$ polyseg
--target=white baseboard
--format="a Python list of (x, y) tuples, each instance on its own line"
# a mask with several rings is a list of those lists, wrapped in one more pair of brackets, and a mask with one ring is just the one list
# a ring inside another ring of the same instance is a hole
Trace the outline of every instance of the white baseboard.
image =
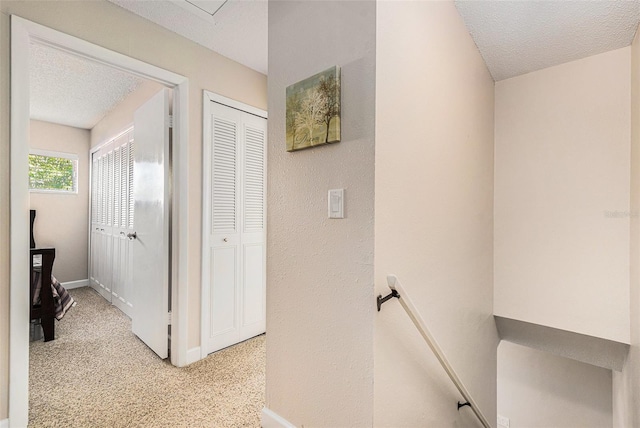
[(192, 348), (187, 351), (186, 360), (186, 365), (189, 365), (201, 359), (201, 348), (199, 347), (195, 347), (193, 348)]
[[(90, 285), (89, 284), (89, 280), (87, 279), (82, 279), (84, 280), (80, 280), (65, 282), (61, 283), (61, 284), (64, 288), (68, 290), (82, 287)], [(0, 428), (2, 428), (2, 426), (0, 426)]]
[(0, 428), (9, 428), (9, 419), (3, 419), (5, 420), (0, 420)]
[(279, 415), (268, 408), (264, 407), (261, 413), (261, 428), (296, 428), (295, 426)]

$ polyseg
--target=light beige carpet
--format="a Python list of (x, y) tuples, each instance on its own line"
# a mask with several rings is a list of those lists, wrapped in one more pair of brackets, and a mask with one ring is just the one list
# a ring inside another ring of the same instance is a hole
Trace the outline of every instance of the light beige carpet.
[(259, 427), (260, 411), (264, 405), (265, 371), (265, 335), (258, 337), (210, 355), (206, 359), (185, 368), (177, 368), (161, 360), (132, 333), (130, 320), (117, 309), (109, 304), (93, 290), (85, 287), (69, 291), (78, 304), (68, 312), (62, 321), (56, 323), (56, 340), (47, 343), (34, 341), (30, 346), (30, 383), (29, 427)]

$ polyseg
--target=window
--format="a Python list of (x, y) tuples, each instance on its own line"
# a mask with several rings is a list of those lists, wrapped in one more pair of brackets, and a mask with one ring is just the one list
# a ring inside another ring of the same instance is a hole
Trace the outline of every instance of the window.
[(77, 178), (78, 156), (74, 154), (36, 150), (31, 150), (29, 156), (29, 188), (31, 192), (77, 193)]

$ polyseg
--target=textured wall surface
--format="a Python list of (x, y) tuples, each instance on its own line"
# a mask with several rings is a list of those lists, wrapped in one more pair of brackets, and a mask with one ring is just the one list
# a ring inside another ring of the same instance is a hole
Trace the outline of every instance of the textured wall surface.
[(625, 343), (629, 343), (629, 220), (634, 214), (629, 207), (630, 172), (630, 49), (628, 47), (502, 81), (496, 83), (495, 168), (495, 314), (501, 316)]
[[(199, 346), (200, 334), (200, 282), (202, 163), (201, 157), (202, 139), (202, 90), (206, 89), (262, 109), (266, 109), (266, 76), (256, 72), (204, 48), (106, 1), (77, 2), (73, 1), (4, 1), (0, 3), (1, 18), (0, 32), (0, 71), (2, 85), (0, 89), (0, 155), (0, 212), (2, 244), (0, 248), (0, 305), (8, 305), (9, 279), (9, 159), (8, 155), (9, 149), (9, 15), (14, 14), (88, 41), (185, 76), (189, 78), (189, 124), (188, 219), (188, 252), (189, 309), (188, 348)], [(8, 334), (7, 323), (1, 323), (0, 331), (0, 420), (7, 416)], [(8, 308), (0, 306), (0, 317), (8, 316)]]
[[(497, 331), (492, 317), (493, 173), (493, 128), (494, 82), (452, 2), (408, 2), (378, 2), (377, 41), (376, 129), (375, 274), (376, 293), (387, 294), (386, 275), (395, 273), (460, 377), (490, 422), (495, 421)], [(391, 300), (375, 317), (375, 426), (436, 427), (479, 426), (468, 407), (458, 412), (456, 403), (461, 397), (397, 301)]]
[(606, 369), (503, 341), (498, 348), (498, 414), (510, 418), (510, 428), (552, 427), (557, 428), (607, 428), (612, 426), (612, 371)]
[(34, 228), (34, 238), (39, 248), (56, 247), (56, 256), (53, 273), (60, 282), (83, 280), (88, 279), (88, 226), (89, 180), (89, 146), (90, 136), (88, 130), (50, 123), (32, 120), (30, 130), (30, 148), (74, 154), (78, 155), (78, 194), (30, 193), (30, 208), (37, 210)]
[[(269, 137), (268, 154), (267, 369), (266, 406), (297, 426), (330, 427), (371, 426), (373, 413), (373, 317), (375, 310), (373, 294), (374, 150), (375, 2), (291, 2), (269, 1)], [(340, 143), (289, 153), (285, 151), (285, 87), (338, 64), (342, 73), (342, 139)], [(335, 188), (345, 188), (345, 219), (327, 219), (327, 191)]]

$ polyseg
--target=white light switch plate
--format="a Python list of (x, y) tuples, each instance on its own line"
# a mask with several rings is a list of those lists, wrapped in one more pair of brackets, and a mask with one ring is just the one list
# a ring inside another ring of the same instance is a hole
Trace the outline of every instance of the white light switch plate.
[(328, 218), (340, 219), (344, 218), (344, 189), (333, 189), (328, 191)]
[(508, 418), (504, 416), (498, 415), (497, 418), (498, 427), (501, 428), (509, 428), (509, 424), (510, 424), (509, 418)]

